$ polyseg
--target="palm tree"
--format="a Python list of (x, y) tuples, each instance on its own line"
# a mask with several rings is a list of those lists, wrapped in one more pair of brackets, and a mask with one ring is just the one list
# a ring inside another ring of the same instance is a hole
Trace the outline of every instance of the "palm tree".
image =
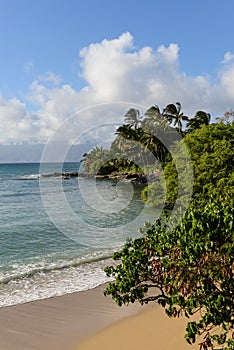
[(141, 141), (143, 132), (142, 128), (133, 129), (132, 130), (131, 125), (127, 124), (129, 125), (124, 124), (117, 129), (116, 132), (117, 137), (112, 145), (116, 147), (117, 149), (117, 154), (119, 149), (122, 156), (127, 157), (131, 160), (135, 160), (141, 158), (142, 152)]
[(180, 134), (183, 136), (182, 127), (183, 129), (182, 121), (189, 121), (189, 118), (182, 113), (181, 114), (181, 109), (182, 107), (180, 102), (176, 102), (175, 104), (171, 104), (167, 105), (165, 109), (163, 111), (162, 115), (168, 120), (169, 124), (172, 124), (173, 122), (173, 126), (177, 128)]
[(164, 143), (168, 144), (170, 140), (174, 141), (173, 137), (172, 128), (169, 126), (168, 121), (165, 117), (160, 111), (159, 106), (155, 105), (149, 108), (146, 112), (145, 117), (142, 122), (142, 126), (145, 134), (142, 142), (150, 152), (152, 152), (155, 157), (161, 162), (165, 162), (168, 157), (170, 158), (169, 152)]
[(161, 114), (160, 110), (158, 106), (159, 105), (153, 105), (155, 106), (151, 106), (145, 113), (147, 119), (148, 116), (148, 118), (152, 118), (153, 119), (158, 120), (158, 117), (160, 120)]
[(112, 157), (111, 151), (107, 150), (102, 147), (96, 146), (89, 153), (85, 153), (83, 156), (84, 168), (85, 172), (93, 174), (97, 174), (99, 171)]
[(111, 146), (111, 150), (112, 149), (114, 153), (117, 158), (122, 157), (122, 158), (124, 157), (125, 158), (129, 152), (130, 148), (131, 148), (130, 145), (131, 144), (130, 139), (125, 137), (124, 135), (119, 132), (116, 137)]
[(210, 114), (203, 111), (198, 111), (193, 118), (190, 119), (187, 124), (187, 131), (190, 132), (194, 131), (194, 130), (199, 128), (203, 125), (209, 125), (211, 119), (211, 115)]
[[(164, 114), (161, 113), (159, 107), (156, 105), (150, 107), (144, 114), (144, 119), (141, 117), (139, 111), (135, 109), (130, 109), (125, 116), (125, 121), (128, 123), (119, 127), (116, 131), (117, 137), (113, 143), (112, 147), (116, 150), (119, 155), (120, 152), (123, 156), (127, 156), (131, 160), (139, 158), (144, 159), (148, 159), (150, 163), (155, 162), (155, 158), (161, 162), (164, 162), (171, 157), (168, 149), (164, 144), (165, 137), (173, 140), (171, 133), (172, 128), (168, 125), (168, 121), (172, 121), (171, 117), (175, 118), (177, 116), (183, 120), (187, 120), (189, 119), (180, 112), (181, 107), (177, 102), (177, 107), (174, 105), (168, 105), (164, 111)], [(179, 127), (181, 125), (180, 132), (182, 132), (182, 124), (179, 119)], [(167, 116), (167, 119), (164, 117)]]
[(148, 130), (144, 130), (144, 134), (141, 141), (144, 146), (144, 151), (147, 155), (148, 152), (148, 159), (153, 158), (153, 163), (155, 162), (155, 158), (158, 160), (163, 161), (162, 157), (162, 152), (163, 146), (159, 140), (149, 131)]
[(137, 129), (141, 124), (141, 118), (139, 110), (132, 108), (130, 108), (125, 115), (124, 120), (127, 124), (128, 125), (132, 128)]
[(144, 118), (142, 121), (141, 125), (146, 128), (151, 130), (156, 128), (159, 127), (159, 126), (164, 128), (166, 125), (165, 119), (161, 113), (159, 107), (156, 105), (152, 106), (145, 112)]

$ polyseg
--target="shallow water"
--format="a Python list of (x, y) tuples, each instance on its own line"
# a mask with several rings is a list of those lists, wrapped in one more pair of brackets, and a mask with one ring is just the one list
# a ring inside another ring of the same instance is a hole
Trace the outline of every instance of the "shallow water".
[(48, 174), (53, 174), (61, 170), (65, 172), (79, 171), (80, 163), (66, 163), (62, 166), (57, 164), (47, 164), (42, 167), (38, 164), (0, 164), (0, 171), (0, 306), (11, 305), (92, 288), (107, 281), (103, 268), (110, 263), (113, 252), (121, 247), (128, 237), (134, 237), (138, 235), (137, 231), (147, 220), (154, 221), (159, 213), (144, 206), (140, 198), (141, 186), (133, 186), (129, 181), (99, 180), (84, 178), (73, 178), (66, 180), (56, 176), (46, 177), (41, 177), (41, 172)]

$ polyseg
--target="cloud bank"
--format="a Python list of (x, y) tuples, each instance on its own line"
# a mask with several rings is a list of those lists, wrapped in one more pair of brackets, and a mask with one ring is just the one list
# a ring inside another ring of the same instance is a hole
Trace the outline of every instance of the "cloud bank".
[[(22, 101), (18, 97), (8, 100), (0, 94), (0, 119), (1, 123), (0, 136), (0, 144), (6, 144), (24, 142), (34, 143), (39, 142), (45, 142), (53, 135), (55, 131), (65, 120), (78, 111), (88, 108), (90, 110), (78, 114), (75, 123), (78, 129), (82, 130), (82, 134), (92, 126), (110, 122), (121, 122), (125, 111), (136, 104), (142, 106), (142, 113), (144, 112), (144, 108), (156, 104), (163, 108), (168, 103), (180, 101), (183, 107), (183, 111), (191, 116), (198, 110), (202, 109), (210, 113), (214, 116), (221, 115), (228, 109), (233, 108), (234, 94), (234, 54), (230, 52), (224, 53), (223, 61), (218, 64), (217, 71), (217, 76), (212, 79), (204, 75), (192, 76), (187, 75), (180, 66), (179, 57), (179, 47), (176, 43), (172, 43), (167, 46), (162, 45), (155, 49), (151, 47), (135, 48), (133, 36), (129, 33), (124, 33), (117, 38), (112, 40), (106, 39), (99, 43), (93, 43), (81, 50), (80, 55), (80, 76), (85, 82), (85, 86), (80, 90), (75, 90), (71, 85), (62, 83), (62, 77), (58, 77), (52, 72), (47, 72), (32, 82)], [(70, 142), (75, 142), (74, 135), (74, 125), (71, 125), (69, 133), (64, 130), (64, 138), (71, 138)], [(108, 108), (89, 108), (101, 104), (107, 104)], [(123, 102), (119, 110), (117, 102)], [(69, 129), (69, 123), (66, 123), (66, 128)], [(114, 103), (113, 108), (109, 104)]]

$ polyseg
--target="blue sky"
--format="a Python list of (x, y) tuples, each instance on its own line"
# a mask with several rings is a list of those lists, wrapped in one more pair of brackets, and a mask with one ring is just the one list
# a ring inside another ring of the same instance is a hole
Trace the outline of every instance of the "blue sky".
[[(77, 72), (79, 72), (79, 51), (91, 43), (99, 42), (106, 38), (111, 39), (118, 37), (122, 32), (128, 31), (134, 36), (136, 49), (145, 46), (156, 47), (163, 44), (177, 43), (180, 48), (180, 68), (188, 74), (208, 74), (215, 79), (217, 68), (225, 53), (229, 51), (234, 52), (233, 25), (234, 2), (230, 0), (218, 1), (205, 0), (189, 1), (148, 0), (138, 2), (129, 0), (112, 2), (106, 0), (96, 1), (62, 0), (58, 1), (48, 0), (35, 1), (23, 0), (0, 0), (0, 37), (1, 47), (0, 70), (0, 89), (6, 96), (11, 97), (26, 89), (34, 75), (41, 74), (51, 71), (61, 76), (63, 80), (78, 88), (82, 85), (82, 80), (77, 78)], [(26, 64), (31, 69), (27, 73), (25, 68)]]
[[(105, 0), (96, 1), (62, 0), (0, 0), (0, 117), (2, 121), (2, 130), (0, 134), (0, 143), (35, 142), (45, 142), (63, 120), (80, 108), (85, 108), (98, 103), (106, 103), (122, 101), (144, 105), (158, 104), (163, 108), (166, 103), (180, 101), (184, 107), (185, 112), (193, 114), (197, 109), (205, 109), (213, 115), (219, 115), (234, 106), (234, 51), (233, 26), (234, 0), (203, 0), (191, 1), (147, 0), (139, 2), (130, 0), (112, 2)], [(95, 115), (94, 120), (89, 116), (82, 122), (89, 128), (94, 121), (102, 123), (104, 119)]]

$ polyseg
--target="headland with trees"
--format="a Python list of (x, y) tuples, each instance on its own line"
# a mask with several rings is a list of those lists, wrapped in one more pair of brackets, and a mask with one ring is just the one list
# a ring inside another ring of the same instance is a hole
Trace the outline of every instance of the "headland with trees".
[[(113, 256), (115, 263), (105, 269), (107, 275), (115, 278), (108, 284), (104, 295), (111, 295), (118, 305), (139, 302), (143, 304), (156, 300), (165, 310), (169, 317), (178, 317), (185, 315), (188, 319), (185, 338), (191, 344), (196, 342), (198, 336), (203, 334), (203, 340), (199, 345), (200, 349), (234, 349), (234, 209), (234, 133), (233, 110), (229, 110), (221, 117), (212, 122), (210, 114), (199, 110), (192, 119), (182, 113), (180, 103), (167, 105), (161, 112), (158, 106), (151, 106), (142, 117), (137, 109), (130, 109), (125, 115), (124, 124), (116, 130), (116, 137), (109, 149), (97, 147), (84, 156), (84, 168), (87, 173), (103, 176), (122, 174), (133, 174), (137, 176), (154, 179), (150, 183), (146, 181), (142, 190), (142, 198), (148, 205), (157, 206), (163, 203), (172, 210), (178, 199), (178, 186), (183, 189), (180, 199), (181, 206), (189, 188), (193, 187), (190, 203), (183, 217), (175, 223), (176, 215), (170, 220), (170, 211), (164, 212), (155, 223), (146, 223), (135, 240), (128, 240), (123, 248)], [(192, 183), (188, 183), (187, 168), (183, 155), (184, 144), (189, 153), (193, 171), (191, 179)], [(189, 322), (189, 316), (199, 312), (199, 322)], [(175, 211), (180, 217), (180, 208)], [(176, 160), (174, 155), (178, 155), (180, 161)]]

